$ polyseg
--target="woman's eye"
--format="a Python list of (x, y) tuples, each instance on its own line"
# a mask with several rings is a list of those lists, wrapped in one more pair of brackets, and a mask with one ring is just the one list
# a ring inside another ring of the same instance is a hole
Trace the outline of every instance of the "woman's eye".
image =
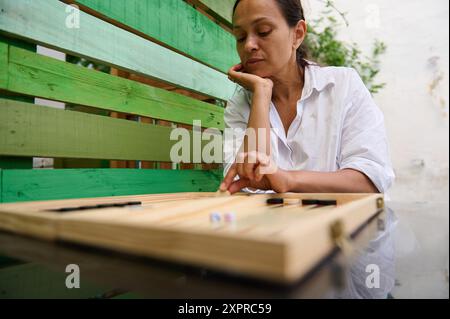
[(241, 42), (244, 40), (245, 40), (246, 36), (247, 35), (241, 34), (239, 35), (235, 35), (236, 41)]
[[(268, 31), (262, 32), (258, 32), (258, 34), (260, 37), (264, 37), (269, 35), (270, 34), (272, 30), (270, 30)], [(239, 36), (236, 40), (238, 41), (236, 42), (241, 42), (245, 41), (246, 37), (240, 37), (239, 39)]]

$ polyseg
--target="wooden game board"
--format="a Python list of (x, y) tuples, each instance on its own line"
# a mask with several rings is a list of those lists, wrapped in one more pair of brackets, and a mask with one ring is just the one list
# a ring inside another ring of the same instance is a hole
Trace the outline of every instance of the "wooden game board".
[[(241, 193), (230, 196), (222, 196), (215, 193), (178, 193), (168, 194), (148, 195), (0, 204), (0, 229), (16, 233), (45, 239), (66, 241), (139, 255), (205, 267), (278, 282), (291, 282), (299, 279), (323, 259), (341, 242), (347, 238), (369, 220), (379, 215), (383, 210), (383, 194), (276, 194), (250, 195)], [(77, 211), (61, 212), (53, 211), (62, 208), (88, 206), (110, 203), (120, 203), (138, 200), (142, 205), (121, 207), (86, 209)], [(301, 199), (313, 199), (336, 200), (337, 206), (301, 205)], [(232, 212), (236, 218), (234, 222), (210, 222), (211, 212), (222, 214)], [(266, 199), (275, 198), (284, 198), (284, 204), (268, 205)]]

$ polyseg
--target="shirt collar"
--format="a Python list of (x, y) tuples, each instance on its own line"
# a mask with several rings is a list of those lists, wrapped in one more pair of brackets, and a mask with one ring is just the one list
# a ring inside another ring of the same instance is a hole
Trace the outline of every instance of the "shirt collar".
[(335, 84), (335, 78), (327, 72), (325, 71), (326, 70), (313, 62), (309, 61), (309, 65), (305, 69), (305, 81), (303, 90), (302, 99), (303, 100), (309, 97), (313, 92), (313, 90), (320, 92), (324, 90), (328, 85)]

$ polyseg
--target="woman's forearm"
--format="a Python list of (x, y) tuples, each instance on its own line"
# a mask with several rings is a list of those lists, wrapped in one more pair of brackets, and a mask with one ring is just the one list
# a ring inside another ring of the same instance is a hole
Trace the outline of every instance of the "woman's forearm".
[(350, 169), (345, 169), (335, 172), (324, 172), (302, 171), (286, 171), (286, 175), (288, 186), (288, 191), (291, 192), (314, 193), (376, 193), (380, 192), (366, 175), (358, 171)]
[[(260, 151), (270, 156), (270, 124), (269, 115), (272, 92), (272, 88), (267, 86), (261, 86), (256, 88), (253, 94), (249, 119), (247, 129), (251, 129), (255, 133), (254, 137), (254, 141), (250, 142), (248, 137), (253, 138), (252, 133), (250, 135), (246, 135), (244, 139), (244, 149), (246, 152), (253, 151)], [(264, 136), (260, 136), (261, 133)]]

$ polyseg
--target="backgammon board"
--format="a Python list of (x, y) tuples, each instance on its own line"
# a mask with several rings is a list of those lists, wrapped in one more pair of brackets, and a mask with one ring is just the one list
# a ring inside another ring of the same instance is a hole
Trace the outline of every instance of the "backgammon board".
[(0, 229), (7, 231), (48, 240), (69, 242), (201, 267), (206, 267), (220, 271), (281, 283), (290, 283), (298, 280), (330, 254), (334, 249), (351, 240), (351, 236), (375, 218), (382, 219), (384, 207), (382, 194), (254, 194), (240, 193), (232, 195), (217, 193), (174, 193), (169, 194), (144, 195), (0, 204)]

